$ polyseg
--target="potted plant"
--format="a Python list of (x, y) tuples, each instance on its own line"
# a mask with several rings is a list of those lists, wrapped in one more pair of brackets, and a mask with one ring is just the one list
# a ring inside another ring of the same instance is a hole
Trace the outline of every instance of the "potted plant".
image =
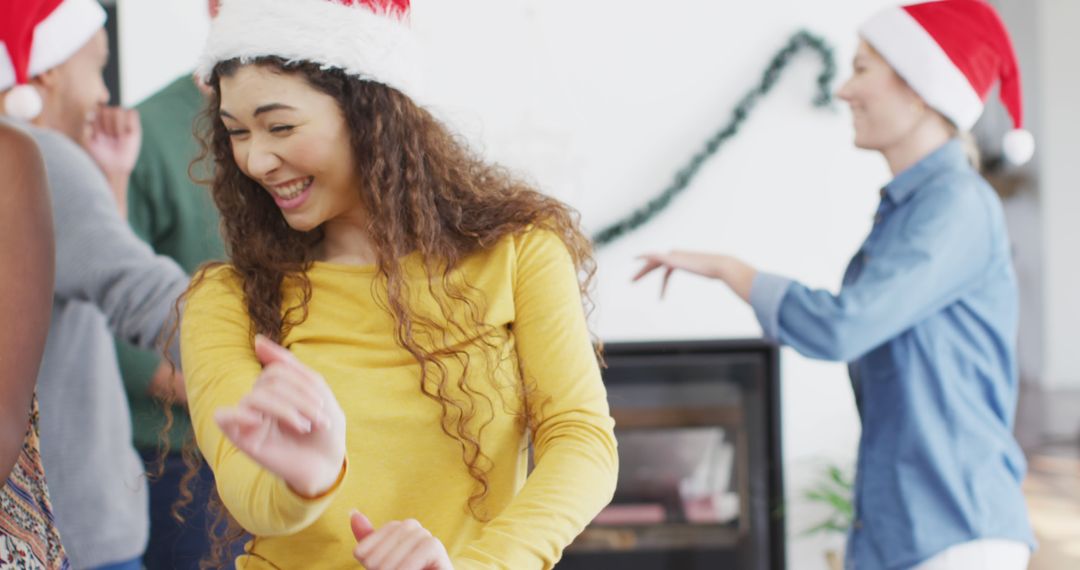
[[(804, 535), (813, 535), (828, 534), (846, 537), (853, 521), (854, 513), (852, 498), (854, 484), (852, 479), (837, 465), (828, 465), (820, 482), (804, 491), (804, 498), (809, 501), (822, 504), (829, 508), (829, 517), (802, 533)], [(825, 552), (826, 561), (832, 570), (843, 570), (843, 555), (836, 549), (830, 549)]]

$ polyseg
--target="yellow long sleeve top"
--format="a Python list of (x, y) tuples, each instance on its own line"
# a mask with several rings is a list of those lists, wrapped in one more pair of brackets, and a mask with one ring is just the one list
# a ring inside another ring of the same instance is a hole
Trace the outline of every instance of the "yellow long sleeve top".
[[(415, 518), (447, 547), (456, 569), (552, 569), (566, 546), (611, 499), (617, 475), (616, 445), (606, 395), (587, 330), (573, 263), (563, 243), (550, 231), (532, 230), (505, 239), (463, 261), (453, 274), (483, 293), (480, 317), (495, 348), (481, 349), (463, 341), (480, 330), (427, 334), (427, 342), (446, 342), (469, 353), (467, 387), (476, 392), (477, 426), (484, 422), (480, 449), (491, 462), (488, 493), (475, 517), (467, 505), (476, 485), (465, 467), (460, 444), (441, 430), (442, 407), (420, 391), (420, 364), (395, 341), (396, 324), (385, 304), (386, 287), (373, 266), (353, 266), (316, 262), (307, 274), (313, 290), (307, 318), (284, 337), (283, 345), (324, 376), (347, 416), (347, 470), (331, 492), (315, 500), (303, 498), (232, 445), (212, 419), (216, 408), (234, 405), (251, 390), (261, 369), (253, 351), (252, 330), (238, 278), (229, 266), (210, 271), (187, 300), (181, 332), (182, 361), (197, 444), (216, 475), (219, 494), (232, 516), (255, 537), (236, 566), (250, 569), (356, 568), (348, 513), (355, 508), (366, 514), (377, 527), (392, 520)], [(411, 307), (432, 319), (441, 314), (418, 258), (404, 261)], [(519, 419), (523, 407), (521, 386), (528, 386), (535, 468), (527, 477), (528, 430)], [(452, 380), (449, 394), (461, 400), (461, 359), (443, 359)], [(470, 311), (462, 304), (451, 309), (468, 324)], [(285, 288), (286, 304), (299, 293)]]

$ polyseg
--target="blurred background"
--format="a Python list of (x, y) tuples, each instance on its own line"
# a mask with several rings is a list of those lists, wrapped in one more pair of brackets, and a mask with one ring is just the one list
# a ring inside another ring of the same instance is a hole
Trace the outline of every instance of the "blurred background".
[[(825, 38), (839, 67), (834, 89), (848, 75), (859, 23), (888, 3), (880, 0), (762, 0), (757, 2), (512, 0), (420, 1), (413, 4), (413, 25), (427, 56), (427, 82), (422, 102), (482, 152), (580, 210), (584, 225), (594, 233), (660, 193), (707, 138), (726, 124), (735, 105), (754, 86), (777, 51), (801, 28)], [(638, 254), (675, 248), (735, 252), (760, 268), (793, 276), (808, 284), (837, 290), (845, 266), (869, 230), (881, 187), (891, 178), (881, 157), (853, 148), (849, 112), (840, 101), (821, 109), (812, 104), (822, 60), (808, 52), (792, 60), (780, 81), (737, 132), (703, 167), (685, 192), (646, 226), (600, 249), (594, 327), (604, 341), (679, 341), (756, 338), (762, 334), (751, 311), (719, 284), (679, 274), (661, 301), (658, 278), (631, 285)], [(997, 142), (1008, 127), (1005, 111), (992, 102), (976, 130), (988, 176), (1000, 193), (1008, 215), (1022, 298), (1020, 345), (1022, 388), (1017, 434), (1029, 457), (1028, 496), (1041, 546), (1032, 569), (1080, 568), (1080, 350), (1076, 349), (1080, 319), (1080, 242), (1078, 166), (1080, 157), (1080, 75), (1078, 71), (1080, 3), (1075, 0), (995, 0), (1012, 32), (1024, 75), (1026, 121), (1037, 142), (1035, 160), (1019, 170), (1001, 167)], [(774, 407), (781, 452), (772, 467), (782, 474), (784, 540), (771, 540), (791, 569), (826, 569), (825, 551), (842, 549), (842, 532), (804, 533), (835, 513), (835, 505), (805, 497), (834, 472), (851, 476), (860, 426), (844, 366), (807, 360), (786, 348), (780, 354)], [(205, 0), (120, 0), (108, 3), (114, 59), (109, 75), (116, 101), (131, 107), (193, 67), (209, 25)], [(643, 435), (631, 445), (637, 456), (647, 456), (653, 442)], [(682, 442), (705, 450), (707, 436), (690, 434)]]

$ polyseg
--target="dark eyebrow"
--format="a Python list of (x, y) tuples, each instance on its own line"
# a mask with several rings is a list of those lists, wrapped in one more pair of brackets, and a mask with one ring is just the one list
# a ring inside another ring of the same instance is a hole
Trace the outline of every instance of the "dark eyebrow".
[[(273, 103), (265, 105), (259, 107), (254, 111), (253, 116), (257, 116), (264, 113), (280, 110), (296, 110), (296, 108), (280, 103)], [(220, 109), (219, 114), (220, 116), (231, 119), (236, 120), (236, 118), (224, 109)]]
[(259, 107), (255, 110), (254, 115), (255, 116), (265, 113), (278, 110), (296, 110), (295, 108), (284, 104), (278, 103), (273, 103), (265, 105)]

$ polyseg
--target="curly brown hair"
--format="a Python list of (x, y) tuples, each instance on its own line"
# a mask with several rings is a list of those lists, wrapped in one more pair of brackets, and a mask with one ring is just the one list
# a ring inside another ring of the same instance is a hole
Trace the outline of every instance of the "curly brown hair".
[[(193, 164), (212, 161), (211, 195), (221, 215), (221, 231), (232, 269), (241, 283), (253, 335), (261, 334), (280, 342), (292, 327), (304, 322), (312, 292), (306, 272), (315, 260), (316, 249), (324, 237), (321, 227), (304, 233), (290, 228), (270, 195), (240, 170), (233, 157), (229, 134), (220, 119), (220, 78), (234, 75), (242, 65), (260, 65), (275, 72), (300, 76), (313, 88), (338, 100), (348, 126), (360, 200), (368, 215), (367, 234), (374, 244), (377, 272), (386, 286), (385, 308), (395, 317), (397, 342), (414, 357), (420, 368), (419, 390), (442, 407), (442, 431), (460, 444), (463, 462), (476, 486), (467, 503), (471, 515), (484, 520), (481, 504), (488, 491), (489, 460), (480, 448), (481, 432), (494, 416), (493, 401), (475, 388), (478, 379), (470, 378), (467, 352), (444, 341), (440, 347), (426, 346), (416, 338), (434, 339), (471, 330), (469, 346), (494, 355), (490, 326), (482, 322), (485, 301), (481, 291), (450, 275), (468, 255), (493, 246), (499, 239), (535, 228), (551, 231), (563, 241), (577, 269), (584, 310), (591, 311), (590, 287), (595, 271), (591, 240), (580, 231), (578, 214), (566, 205), (539, 192), (504, 169), (485, 162), (426, 110), (398, 90), (309, 62), (293, 62), (267, 56), (246, 63), (234, 59), (217, 64), (208, 83), (212, 91), (197, 130), (204, 152)], [(443, 318), (439, 321), (417, 314), (407, 303), (409, 288), (400, 260), (409, 255), (419, 255)], [(222, 567), (229, 545), (244, 534), (227, 513), (215, 491), (210, 506), (216, 517), (213, 552), (203, 567)], [(531, 429), (536, 403), (522, 373), (520, 422)], [(174, 517), (190, 496), (185, 483), (193, 479), (199, 461), (190, 446), (185, 451), (190, 467)], [(176, 307), (199, 285), (207, 270), (222, 263), (203, 265)], [(295, 286), (300, 293), (298, 303), (284, 307), (283, 286)], [(444, 360), (456, 359), (463, 369), (459, 378), (452, 377)], [(467, 315), (469, 323), (458, 322), (454, 313)], [(452, 387), (465, 396), (463, 400), (451, 397)], [(442, 283), (439, 292), (431, 285), (436, 278)], [(597, 357), (602, 359), (600, 342), (596, 342)]]

